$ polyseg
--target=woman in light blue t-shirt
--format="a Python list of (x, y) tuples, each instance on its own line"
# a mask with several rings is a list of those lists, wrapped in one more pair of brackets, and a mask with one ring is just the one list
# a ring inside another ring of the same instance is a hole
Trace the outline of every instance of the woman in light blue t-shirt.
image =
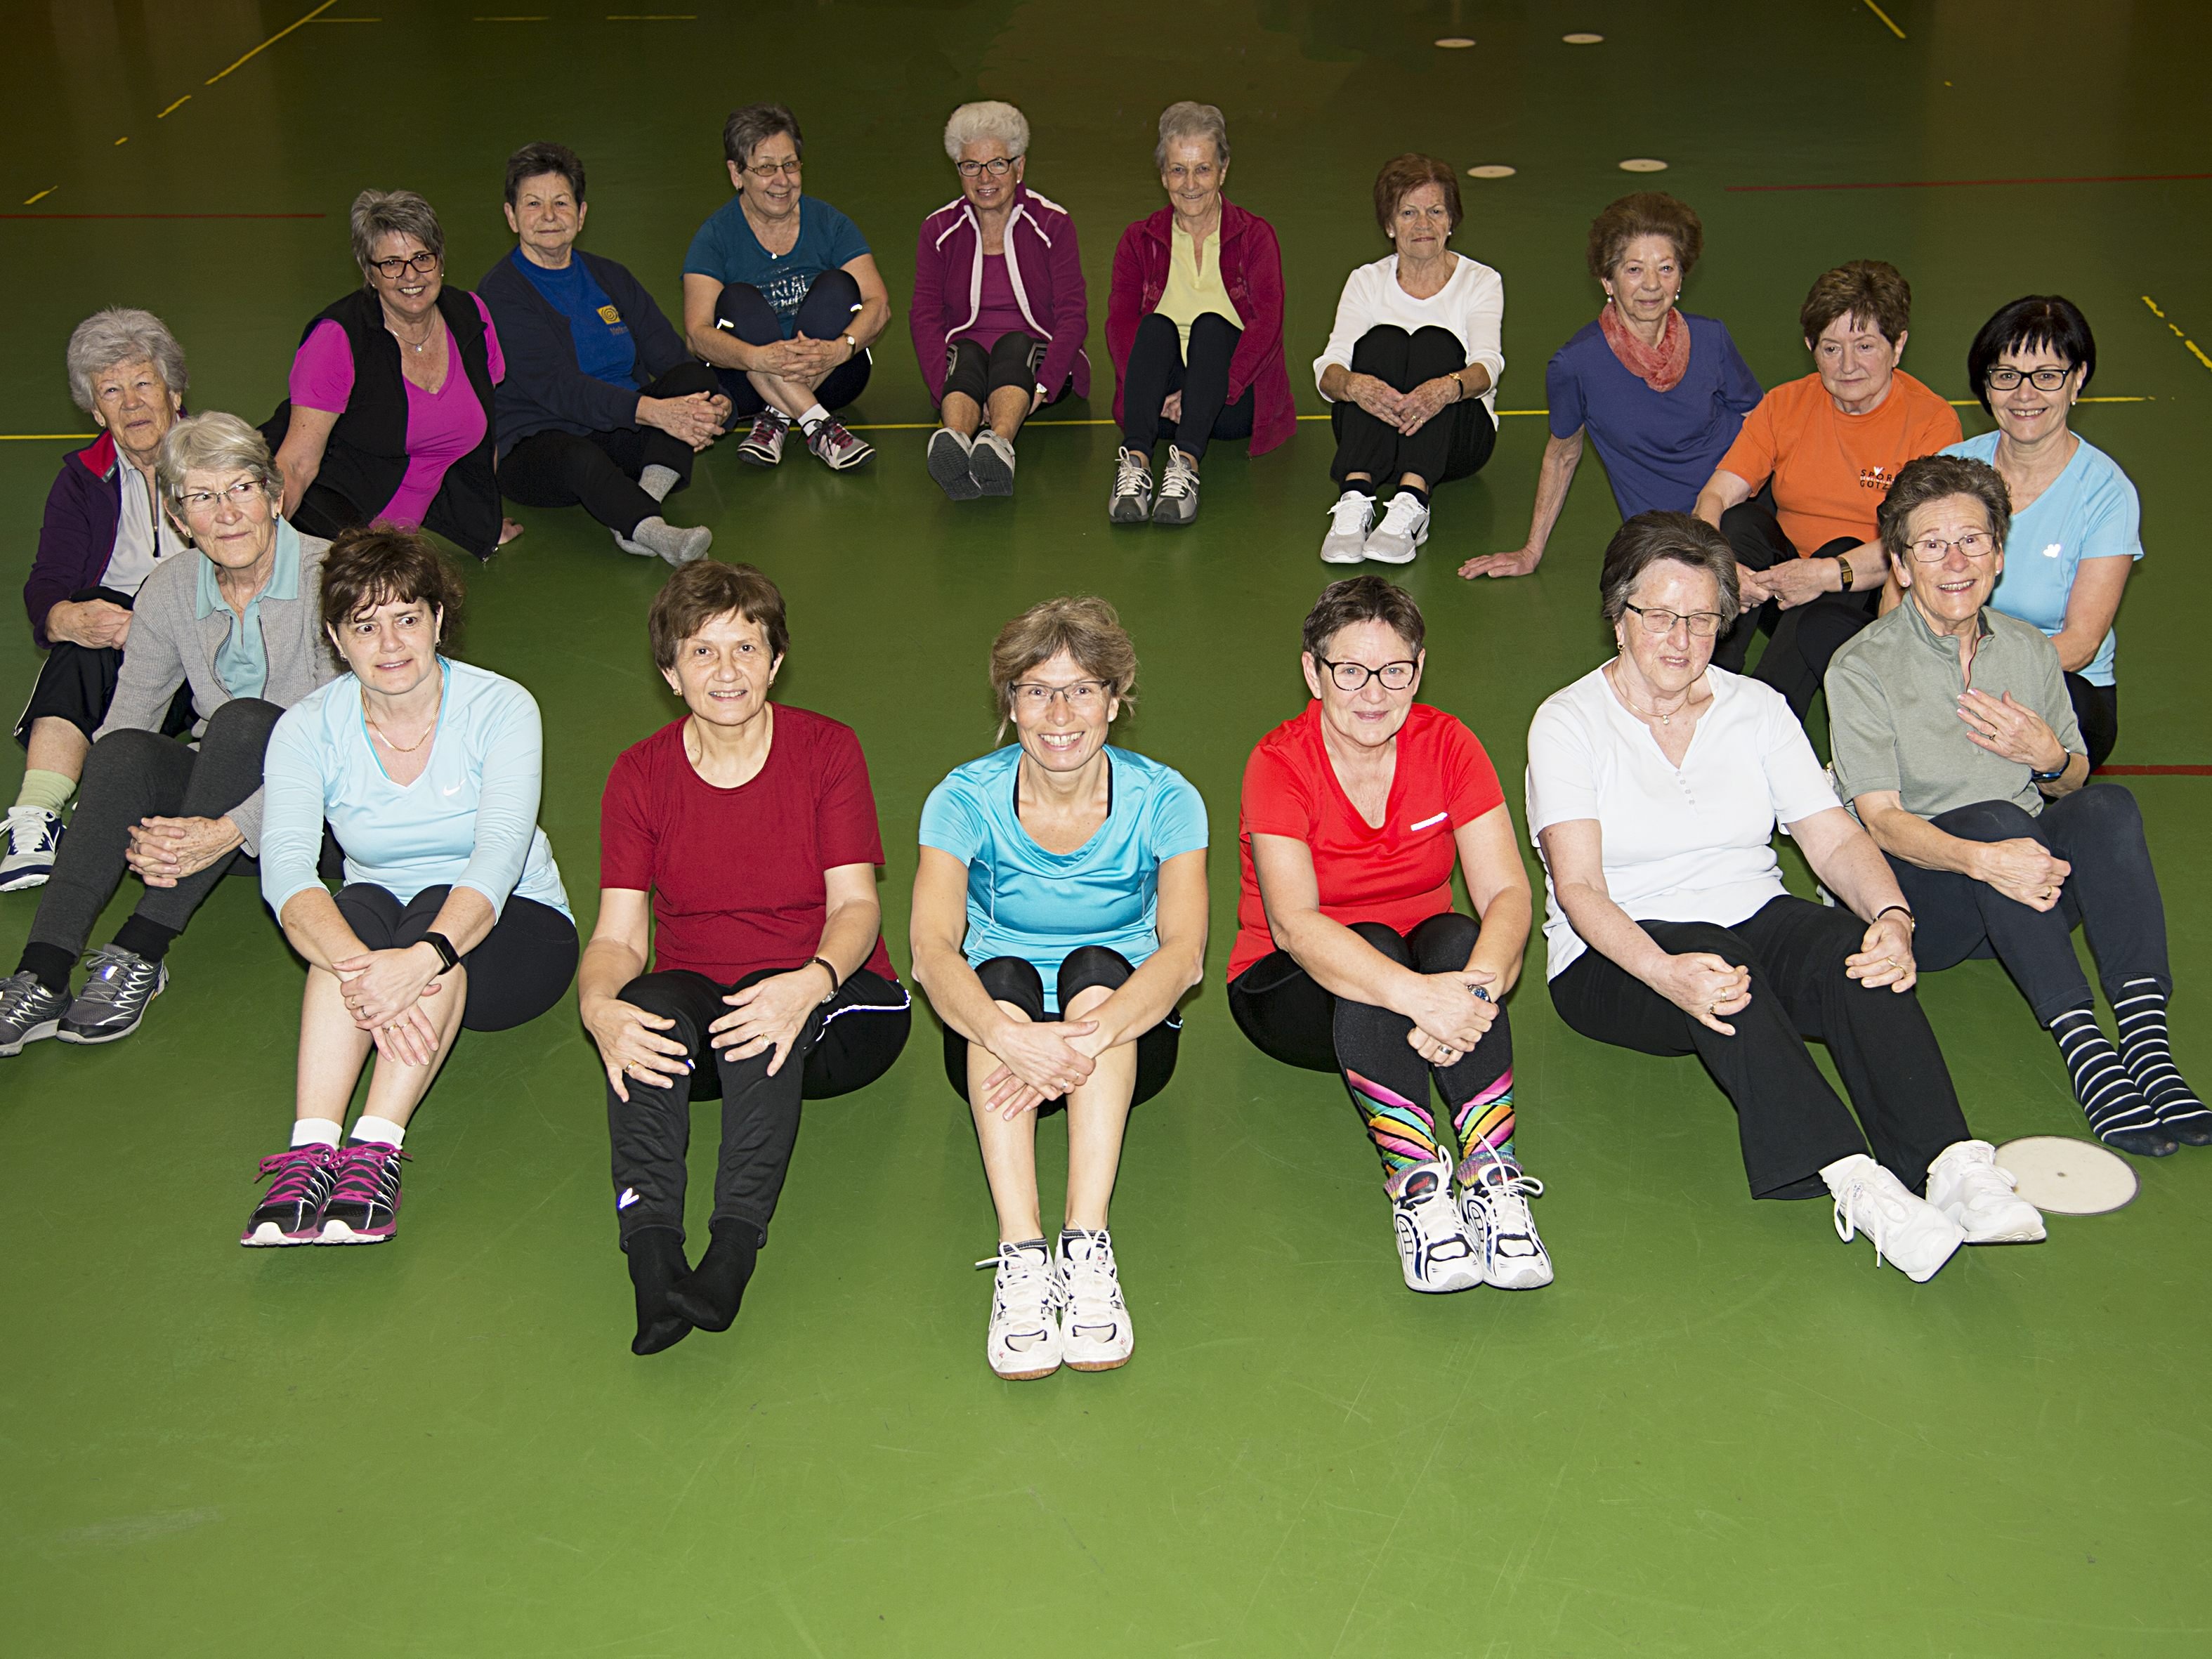
[(1991, 464), (2005, 481), (2014, 513), (2005, 568), (1990, 602), (1995, 609), (2038, 627), (2054, 641), (2093, 769), (2107, 759), (2118, 738), (2115, 619), (2134, 561), (2142, 558), (2137, 491), (2115, 461), (2069, 429), (2069, 412), (2094, 373), (2095, 347), (2088, 323), (2075, 304), (2061, 296), (2028, 296), (2004, 306), (1984, 325), (1969, 350), (1969, 384), (1998, 428), (1944, 451)]
[[(1174, 1068), (1180, 1024), (1175, 1005), (1200, 978), (1206, 929), (1206, 814), (1197, 792), (1172, 769), (1108, 743), (1110, 726), (1133, 691), (1136, 655), (1110, 605), (1087, 598), (1048, 600), (1006, 625), (992, 649), (991, 678), (1002, 717), (1014, 724), (1017, 742), (954, 769), (925, 803), (911, 923), (913, 969), (945, 1025), (947, 1079), (970, 1105), (1000, 1230), (987, 1358), (1001, 1377), (1042, 1377), (1061, 1365), (1105, 1370), (1127, 1362), (1134, 1343), (1107, 1224), (1127, 1111), (1164, 1088)], [(1066, 1221), (1055, 1248), (1044, 1237), (1035, 1166), (1036, 1115), (1059, 1104), (1068, 1109), (1069, 1158)]]

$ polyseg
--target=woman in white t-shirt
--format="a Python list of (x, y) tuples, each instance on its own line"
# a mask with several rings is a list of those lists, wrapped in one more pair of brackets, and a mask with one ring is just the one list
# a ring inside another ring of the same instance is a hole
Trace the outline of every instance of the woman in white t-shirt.
[[(1714, 641), (1739, 612), (1734, 553), (1720, 532), (1686, 514), (1652, 512), (1630, 519), (1607, 547), (1601, 586), (1620, 654), (1543, 702), (1528, 733), (1528, 817), (1547, 872), (1547, 980), (1565, 1023), (1594, 1039), (1665, 1056), (1696, 1053), (1737, 1109), (1743, 1158), (1753, 1197), (1832, 1196), (1839, 1237), (1863, 1231), (1917, 1283), (1931, 1277), (1961, 1243), (2027, 1242), (2045, 1236), (2040, 1215), (2014, 1194), (1989, 1144), (1971, 1139), (1942, 1057), (1916, 996), (1911, 914), (1878, 848), (1840, 806), (1789, 705), (1771, 688), (1709, 665)], [(1824, 907), (1786, 892), (1771, 841), (1778, 821), (1844, 908)], [(1826, 1043), (1859, 1115), (1856, 1123), (1804, 1046), (1813, 1036)]]
[[(1346, 279), (1327, 345), (1314, 365), (1320, 392), (1330, 403), (1338, 451), (1331, 470), (1340, 492), (1320, 554), (1326, 563), (1409, 563), (1428, 535), (1433, 486), (1477, 472), (1496, 444), (1495, 387), (1504, 367), (1500, 343), (1504, 291), (1499, 273), (1447, 247), (1463, 216), (1455, 174), (1448, 163), (1409, 153), (1385, 164), (1373, 189), (1376, 219), (1397, 250), (1392, 256), (1355, 269)], [(1387, 483), (1396, 490), (1379, 525), (1375, 517), (1378, 490)]]

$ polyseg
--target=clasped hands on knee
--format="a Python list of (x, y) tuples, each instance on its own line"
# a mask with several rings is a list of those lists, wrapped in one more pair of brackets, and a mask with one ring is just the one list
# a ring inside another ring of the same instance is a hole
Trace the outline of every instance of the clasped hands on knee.
[(1499, 1013), (1498, 975), (1487, 969), (1471, 967), (1440, 974), (1413, 974), (1411, 988), (1397, 1012), (1413, 1022), (1407, 1041), (1428, 1063), (1449, 1066), (1474, 1048), (1489, 1030)]
[(357, 953), (331, 963), (345, 1006), (355, 1024), (371, 1036), (381, 1055), (407, 1066), (427, 1066), (435, 1058), (441, 1036), (422, 1003), (443, 990), (441, 957), (426, 945)]
[(636, 416), (639, 422), (663, 431), (690, 446), (695, 453), (702, 452), (725, 432), (732, 407), (728, 398), (714, 393), (699, 392), (671, 398), (639, 398)]
[(1000, 1004), (1006, 1020), (1000, 1030), (991, 1034), (982, 1046), (1000, 1063), (984, 1079), (982, 1108), (1010, 1120), (1050, 1100), (1064, 1097), (1087, 1080), (1094, 1070), (1097, 1054), (1107, 1045), (1102, 1041), (1100, 1022), (1094, 1018), (1035, 1022)]
[(1377, 419), (1396, 428), (1402, 434), (1412, 435), (1457, 398), (1449, 377), (1439, 377), (1422, 383), (1409, 392), (1401, 392), (1376, 376), (1362, 373), (1348, 374), (1345, 388), (1353, 403)]
[(125, 860), (149, 886), (168, 888), (204, 869), (220, 857), (244, 844), (242, 836), (228, 816), (215, 819), (196, 817), (149, 817), (130, 830)]
[(2047, 912), (2058, 903), (2071, 863), (2053, 854), (2041, 842), (2029, 836), (1992, 842), (1972, 843), (1970, 873), (2008, 897), (2039, 912)]

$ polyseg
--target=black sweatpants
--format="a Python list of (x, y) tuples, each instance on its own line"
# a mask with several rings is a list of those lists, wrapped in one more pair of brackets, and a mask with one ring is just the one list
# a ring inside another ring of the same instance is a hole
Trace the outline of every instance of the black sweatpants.
[[(117, 687), (125, 652), (123, 648), (82, 646), (69, 640), (52, 641), (30, 696), (15, 729), (17, 742), (27, 748), (33, 722), (46, 717), (69, 720), (90, 741), (104, 721)], [(171, 738), (188, 731), (197, 718), (188, 681), (179, 688), (164, 718), (160, 734)], [(133, 608), (132, 597), (113, 589), (97, 587), (72, 592), (70, 601), (105, 600), (129, 611)]]
[[(1047, 1012), (1042, 978), (1035, 964), (1012, 956), (992, 958), (975, 967), (976, 975), (993, 999), (1016, 1006), (1035, 1024), (1063, 1018), (1071, 1000), (1097, 986), (1115, 990), (1135, 971), (1125, 957), (1106, 946), (1086, 945), (1069, 953), (1062, 961), (1056, 981), (1057, 1012)], [(1131, 1105), (1141, 1104), (1160, 1092), (1173, 1076), (1179, 1048), (1181, 1015), (1173, 1012), (1135, 1040), (1136, 1072)], [(943, 1054), (948, 1083), (963, 1101), (969, 1100), (969, 1041), (948, 1026), (944, 1027)], [(1054, 1097), (1038, 1107), (1040, 1116), (1065, 1108), (1065, 1097)]]
[[(1666, 1057), (1696, 1054), (1736, 1109), (1744, 1166), (1753, 1198), (1814, 1198), (1826, 1190), (1818, 1171), (1841, 1158), (1868, 1152), (1915, 1193), (1924, 1188), (1928, 1165), (1944, 1148), (1970, 1137), (1950, 1077), (1916, 993), (1865, 988), (1845, 976), (1845, 958), (1860, 949), (1866, 926), (1850, 913), (1785, 894), (1735, 925), (1642, 921), (1644, 932), (1669, 953), (1710, 952), (1750, 971), (1751, 1002), (1727, 1019), (1735, 1035), (1717, 1033), (1592, 949), (1549, 982), (1554, 1006), (1568, 1026), (1595, 1040)], [(1826, 1043), (1857, 1111), (1856, 1123), (1804, 1047), (1808, 1039)]]
[(2103, 766), (2117, 744), (2118, 720), (2117, 685), (2098, 686), (2078, 673), (2068, 672), (2063, 678), (2092, 769)]
[[(1772, 635), (1753, 677), (1781, 692), (1802, 722), (1822, 685), (1826, 670), (1836, 652), (1874, 618), (1880, 594), (1870, 592), (1825, 593), (1802, 605), (1785, 609), (1771, 600), (1745, 611), (1714, 651), (1712, 662), (1732, 672), (1741, 672), (1755, 629)], [(1798, 557), (1769, 504), (1771, 496), (1763, 494), (1724, 513), (1720, 527), (1741, 565), (1760, 572)], [(1808, 556), (1826, 558), (1849, 556), (1861, 543), (1844, 537), (1825, 544)]]
[(1891, 855), (1889, 862), (1916, 919), (1915, 954), (1923, 971), (1938, 971), (1973, 956), (1994, 956), (2003, 964), (2043, 1025), (2069, 1009), (2090, 1006), (2092, 994), (2073, 947), (2072, 929), (2083, 926), (2108, 1000), (2118, 1004), (2130, 981), (2150, 978), (2169, 996), (2172, 989), (2163, 906), (2137, 804), (2129, 790), (2110, 783), (2094, 785), (2050, 802), (2038, 816), (2009, 801), (1983, 801), (1938, 815), (1930, 822), (1953, 836), (1983, 842), (2031, 838), (2072, 866), (2057, 906), (2040, 912), (1964, 873), (1923, 869)]
[[(627, 538), (641, 520), (660, 514), (660, 506), (637, 482), (647, 465), (661, 465), (678, 474), (672, 492), (688, 487), (696, 455), (690, 445), (657, 428), (636, 425), (580, 435), (552, 428), (532, 434), (514, 444), (500, 463), (498, 476), (502, 494), (525, 506), (552, 508), (581, 504), (595, 520)], [(641, 397), (671, 399), (720, 390), (714, 369), (688, 358), (642, 390)]]
[[(1148, 456), (1164, 438), (1195, 459), (1202, 459), (1211, 439), (1248, 439), (1253, 431), (1256, 391), (1251, 387), (1232, 405), (1227, 399), (1230, 365), (1243, 331), (1217, 313), (1203, 314), (1191, 325), (1188, 359), (1174, 321), (1154, 311), (1141, 320), (1123, 376), (1122, 442), (1127, 448)], [(1180, 422), (1167, 422), (1161, 411), (1167, 398), (1178, 392), (1183, 397)]]
[[(75, 813), (40, 896), (18, 970), (33, 972), (51, 989), (64, 990), (93, 927), (125, 875), (131, 831), (146, 817), (222, 817), (260, 789), (265, 745), (283, 709), (263, 699), (233, 699), (210, 715), (197, 750), (176, 739), (143, 730), (114, 731), (94, 744), (87, 759)], [(156, 961), (242, 854), (235, 849), (170, 887), (148, 886), (114, 942)]]
[(903, 1048), (911, 1024), (910, 1000), (904, 987), (862, 968), (806, 1021), (778, 1074), (768, 1076), (772, 1051), (735, 1061), (709, 1043), (708, 1026), (730, 1011), (724, 996), (787, 969), (762, 969), (726, 987), (689, 969), (647, 973), (624, 986), (619, 1000), (675, 1023), (663, 1034), (686, 1045), (694, 1069), (663, 1087), (627, 1079), (628, 1103), (607, 1088), (613, 1187), (622, 1246), (641, 1228), (683, 1228), (691, 1100), (721, 1097), (722, 1124), (712, 1221), (740, 1220), (756, 1228), (763, 1244), (795, 1149), (802, 1099), (824, 1099), (858, 1090), (884, 1074)]
[[(823, 273), (814, 281), (795, 313), (795, 335), (816, 341), (836, 341), (849, 331), (862, 302), (857, 280), (841, 268)], [(732, 283), (724, 287), (716, 301), (716, 327), (732, 331), (741, 341), (757, 347), (775, 343), (786, 338), (779, 317), (756, 286)], [(824, 408), (835, 411), (855, 401), (868, 383), (872, 370), (872, 356), (866, 349), (830, 372), (816, 389), (815, 397)], [(767, 405), (744, 371), (719, 368), (714, 370), (722, 391), (732, 399), (734, 416), (750, 417)]]
[[(1388, 488), (1407, 473), (1420, 477), (1427, 488), (1474, 474), (1485, 465), (1494, 449), (1498, 428), (1480, 398), (1467, 398), (1445, 407), (1413, 434), (1403, 434), (1346, 398), (1330, 405), (1337, 449), (1330, 474), (1341, 489), (1350, 474), (1364, 474), (1378, 486)], [(1449, 331), (1431, 325), (1413, 333), (1387, 323), (1370, 330), (1354, 345), (1350, 370), (1378, 378), (1401, 393), (1467, 367), (1464, 347)]]
[[(482, 1032), (511, 1030), (544, 1013), (560, 1000), (573, 979), (579, 957), (579, 938), (574, 921), (556, 908), (511, 894), (489, 934), (460, 959), (469, 975), (462, 1029)], [(335, 897), (339, 912), (365, 946), (371, 951), (404, 949), (423, 941), (451, 892), (450, 884), (427, 887), (405, 902), (380, 884), (362, 883), (344, 885)]]
[[(1011, 331), (1000, 337), (988, 347), (972, 337), (951, 342), (948, 347), (944, 394), (961, 393), (983, 406), (999, 390), (1015, 389), (1032, 394), (1037, 384), (1036, 376), (1050, 343), (1020, 331)], [(1072, 377), (1048, 395), (1046, 404), (1058, 401), (1072, 386)]]

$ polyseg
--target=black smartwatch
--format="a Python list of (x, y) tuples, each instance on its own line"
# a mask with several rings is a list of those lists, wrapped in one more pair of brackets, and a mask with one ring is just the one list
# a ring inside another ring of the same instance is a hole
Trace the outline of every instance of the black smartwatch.
[(2039, 785), (2056, 781), (2062, 778), (2069, 766), (2072, 757), (2069, 752), (2062, 762), (2060, 768), (2051, 771), (2031, 771), (2031, 781)]
[(459, 964), (460, 957), (449, 939), (439, 932), (429, 932), (425, 934), (420, 942), (427, 944), (434, 951), (440, 958), (441, 965), (436, 976), (441, 975)]

